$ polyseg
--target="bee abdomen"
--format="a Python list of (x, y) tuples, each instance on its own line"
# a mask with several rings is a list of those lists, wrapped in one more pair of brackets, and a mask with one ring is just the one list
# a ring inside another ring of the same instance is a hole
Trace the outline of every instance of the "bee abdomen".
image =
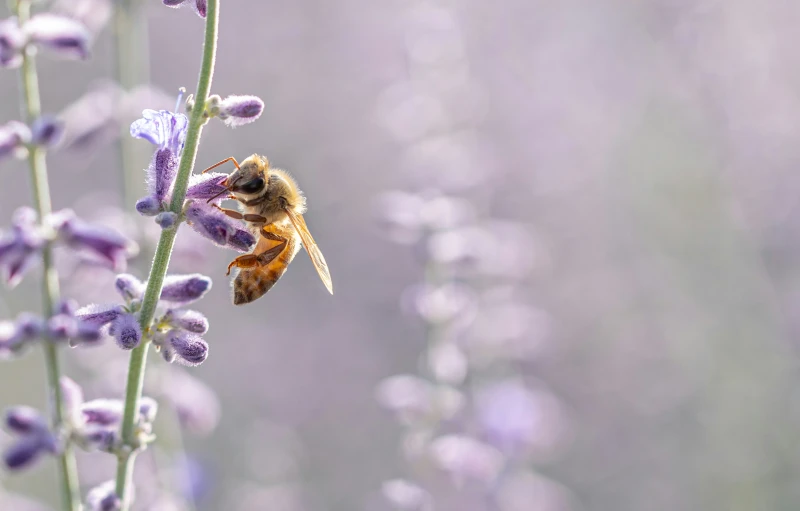
[(275, 259), (265, 266), (251, 269), (241, 269), (235, 278), (233, 285), (233, 304), (238, 305), (247, 304), (261, 297), (271, 289), (284, 273), (300, 247), (292, 237), (287, 240), (287, 246)]

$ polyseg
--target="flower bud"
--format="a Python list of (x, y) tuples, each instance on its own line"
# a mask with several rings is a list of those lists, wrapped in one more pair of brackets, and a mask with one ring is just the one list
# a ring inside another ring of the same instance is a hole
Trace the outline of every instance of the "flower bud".
[(86, 501), (87, 511), (119, 511), (122, 507), (122, 502), (115, 492), (115, 481), (111, 480), (92, 488), (87, 494)]
[(168, 338), (169, 345), (170, 345), (179, 359), (179, 361), (185, 365), (193, 366), (201, 364), (207, 358), (208, 352), (208, 345), (204, 340), (195, 334), (179, 330), (172, 330)]
[(264, 107), (264, 103), (260, 98), (250, 95), (232, 95), (223, 99), (219, 106), (219, 118), (223, 120), (225, 124), (231, 127), (235, 127), (250, 123), (256, 120), (262, 114)]
[[(99, 328), (111, 322), (119, 316), (122, 312), (122, 308), (118, 305), (103, 305), (91, 304), (79, 309), (75, 312), (76, 318), (81, 322)], [(117, 282), (122, 277), (127, 274), (121, 274), (117, 276)], [(117, 288), (119, 291), (119, 284)]]
[(125, 301), (128, 302), (134, 299), (141, 299), (144, 293), (146, 287), (144, 283), (132, 275), (128, 274), (118, 274), (115, 280), (115, 287)]
[(23, 61), (21, 51), (27, 41), (19, 25), (16, 17), (12, 17), (0, 22), (0, 67), (11, 68), (15, 68), (20, 66)]
[(237, 229), (236, 232), (230, 236), (228, 238), (227, 246), (243, 253), (248, 252), (252, 249), (256, 242), (255, 238), (251, 233), (244, 229)]
[(152, 397), (144, 396), (140, 399), (139, 408), (139, 421), (142, 423), (151, 423), (155, 421), (156, 416), (158, 409), (158, 404)]
[(167, 311), (164, 317), (164, 321), (175, 327), (191, 332), (199, 334), (205, 334), (209, 328), (209, 324), (208, 320), (202, 313), (192, 310), (176, 309), (172, 309)]
[(160, 298), (165, 301), (169, 302), (185, 304), (195, 301), (202, 297), (212, 286), (212, 282), (210, 278), (199, 274), (189, 274), (187, 275), (170, 275), (165, 278)]
[(54, 14), (44, 13), (33, 17), (21, 28), (30, 41), (41, 46), (46, 47), (60, 55), (70, 58), (85, 59), (89, 57), (90, 34), (84, 25), (72, 19)]
[(189, 224), (194, 230), (208, 239), (218, 246), (225, 246), (229, 238), (235, 234), (238, 229), (238, 227), (234, 220), (218, 210), (202, 202), (192, 202), (185, 210), (186, 218)]
[(115, 339), (119, 347), (126, 350), (132, 349), (138, 346), (141, 341), (142, 334), (140, 326), (136, 317), (132, 314), (124, 313), (118, 316), (110, 325), (109, 332)]
[(112, 269), (118, 270), (124, 267), (126, 263), (126, 257), (130, 243), (128, 239), (113, 230), (85, 222), (80, 219), (70, 210), (65, 210), (55, 214), (56, 219), (55, 223), (60, 238), (70, 246), (79, 249), (84, 249), (96, 255), (103, 261), (109, 264)]
[(177, 154), (168, 149), (162, 149), (155, 152), (147, 171), (147, 177), (148, 189), (151, 195), (160, 202), (164, 202), (170, 194), (175, 176), (176, 176), (179, 162)]
[(48, 337), (54, 341), (63, 341), (75, 337), (78, 332), (78, 321), (72, 316), (65, 314), (57, 314), (48, 319), (47, 328)]
[(190, 176), (189, 186), (187, 190), (186, 199), (199, 199), (206, 200), (216, 198), (220, 201), (225, 198), (226, 187), (224, 185), (228, 175), (220, 173), (207, 173), (205, 174), (194, 174)]
[(45, 445), (43, 441), (42, 435), (36, 434), (22, 436), (18, 441), (10, 446), (3, 454), (4, 463), (9, 470), (20, 470), (25, 468), (33, 463), (45, 449)]
[[(0, 126), (0, 158), (13, 155), (17, 152), (27, 143), (31, 140), (31, 130), (24, 124), (17, 121), (10, 121), (4, 125)], [(0, 54), (3, 52), (0, 49)], [(2, 67), (1, 62), (0, 67)]]
[(169, 229), (175, 226), (178, 220), (178, 215), (170, 211), (166, 211), (158, 214), (155, 218), (155, 222), (163, 229)]
[(16, 406), (6, 410), (5, 423), (8, 429), (16, 433), (28, 434), (38, 432), (47, 431), (48, 427), (46, 420), (39, 411), (31, 407), (25, 406)]
[(138, 200), (135, 205), (135, 209), (143, 216), (154, 216), (158, 214), (161, 210), (162, 204), (159, 200), (152, 196), (147, 196)]
[(48, 115), (44, 115), (35, 120), (31, 128), (31, 143), (43, 147), (52, 147), (58, 144), (63, 137), (64, 131), (64, 125), (62, 121), (53, 116)]
[(66, 376), (62, 376), (60, 380), (60, 384), (66, 417), (69, 423), (75, 425), (82, 423), (81, 407), (83, 403), (84, 399), (82, 388), (74, 381)]

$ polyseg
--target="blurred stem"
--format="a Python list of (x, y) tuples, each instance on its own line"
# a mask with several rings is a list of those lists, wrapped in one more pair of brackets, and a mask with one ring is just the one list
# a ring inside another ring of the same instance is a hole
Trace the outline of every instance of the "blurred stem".
[[(189, 180), (194, 164), (203, 127), (207, 121), (204, 112), (211, 85), (215, 62), (218, 25), (218, 8), (219, 0), (208, 0), (203, 54), (194, 106), (190, 116), (186, 139), (174, 187), (170, 210), (177, 214), (181, 213)], [(122, 427), (122, 440), (126, 448), (119, 457), (116, 481), (116, 493), (123, 500), (122, 511), (126, 511), (129, 507), (128, 491), (132, 475), (137, 445), (136, 430), (136, 420), (142, 389), (146, 357), (150, 341), (146, 340), (132, 351), (129, 367)], [(172, 229), (162, 230), (150, 272), (140, 314), (139, 321), (143, 331), (148, 331), (154, 315), (168, 266), (175, 238), (179, 225)]]
[[(55, 431), (61, 430), (64, 424), (65, 411), (60, 383), (61, 373), (58, 354), (55, 344), (50, 341), (43, 343), (52, 423)], [(52, 212), (45, 152), (39, 147), (29, 147), (28, 162), (34, 196), (34, 203), (41, 222)], [(29, 125), (41, 115), (41, 105), (37, 72), (33, 48), (28, 48), (23, 53), (23, 62), (21, 68), (21, 87), (24, 98), (24, 118)], [(76, 462), (71, 445), (67, 442), (62, 452), (58, 455), (60, 483), (63, 509), (70, 511), (79, 510), (81, 506)], [(51, 317), (60, 298), (58, 275), (54, 266), (52, 250), (50, 244), (45, 244), (42, 251), (43, 273), (43, 317)], [(19, 0), (16, 5), (16, 14), (21, 25), (29, 19), (31, 5), (29, 0)]]
[[(148, 42), (148, 27), (143, 2), (139, 0), (121, 0), (116, 3), (114, 11), (114, 25), (115, 65), (114, 72), (116, 80), (126, 94), (137, 86), (149, 82), (149, 66), (147, 46)], [(120, 182), (123, 207), (131, 207), (141, 194), (142, 190), (139, 154), (129, 134), (128, 125), (122, 125), (118, 147), (119, 164), (122, 172)]]

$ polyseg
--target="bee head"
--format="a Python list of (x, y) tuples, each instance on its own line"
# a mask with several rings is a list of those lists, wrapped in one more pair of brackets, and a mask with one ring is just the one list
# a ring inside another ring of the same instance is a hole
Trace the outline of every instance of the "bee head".
[(265, 157), (258, 155), (252, 155), (242, 162), (239, 168), (228, 177), (225, 183), (226, 187), (235, 194), (248, 196), (259, 195), (263, 192), (267, 184), (266, 176), (266, 172), (269, 166), (269, 162)]

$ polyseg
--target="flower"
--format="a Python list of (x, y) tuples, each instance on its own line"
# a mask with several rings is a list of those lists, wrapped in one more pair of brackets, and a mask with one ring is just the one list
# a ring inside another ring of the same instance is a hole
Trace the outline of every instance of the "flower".
[(54, 453), (58, 451), (58, 444), (55, 438), (50, 432), (45, 419), (38, 410), (24, 406), (16, 406), (7, 410), (5, 416), (5, 426), (11, 432), (19, 437), (3, 454), (4, 464), (11, 470), (17, 470), (22, 469), (30, 465), (44, 452)]
[(243, 252), (249, 251), (255, 243), (255, 237), (247, 231), (241, 228), (241, 223), (235, 220), (203, 201), (188, 201), (185, 210), (185, 216), (190, 227), (203, 236), (210, 240), (218, 246), (230, 247)]
[(18, 315), (16, 321), (0, 321), (0, 357), (7, 357), (20, 352), (27, 345), (38, 338), (44, 330), (44, 321), (39, 317), (30, 313), (23, 312)]
[(205, 18), (207, 14), (207, 0), (163, 0), (163, 4), (169, 7), (176, 8), (182, 7), (184, 5), (190, 5), (195, 12), (202, 18)]
[(209, 327), (208, 319), (200, 312), (192, 310), (170, 309), (163, 316), (161, 321), (174, 327), (198, 334), (204, 334), (208, 331)]
[(169, 332), (167, 336), (167, 345), (162, 346), (165, 353), (170, 353), (164, 357), (177, 355), (177, 360), (185, 365), (194, 366), (201, 364), (208, 357), (208, 344), (196, 334), (189, 332), (176, 329)]
[(0, 21), (0, 67), (13, 68), (19, 67), (23, 61), (21, 51), (26, 42), (25, 36), (20, 28), (16, 16)]
[(47, 13), (43, 13), (33, 17), (23, 25), (22, 30), (28, 42), (47, 48), (57, 54), (68, 58), (87, 59), (90, 54), (89, 48), (91, 41), (91, 35), (83, 24), (73, 19), (63, 16)]
[(58, 238), (70, 246), (77, 249), (83, 249), (96, 256), (114, 270), (125, 269), (126, 259), (132, 244), (128, 239), (115, 231), (108, 228), (87, 223), (76, 216), (72, 210), (63, 210), (51, 215), (51, 222), (58, 232)]
[(231, 95), (220, 101), (218, 107), (219, 111), (218, 116), (228, 127), (236, 127), (253, 122), (260, 117), (264, 109), (264, 102), (256, 96), (248, 95)]
[(58, 144), (63, 137), (64, 131), (64, 122), (52, 115), (43, 115), (34, 121), (31, 127), (31, 143), (35, 145), (46, 147), (52, 147)]
[(141, 341), (142, 333), (138, 320), (133, 314), (123, 313), (118, 316), (110, 325), (108, 333), (114, 337), (119, 347), (126, 350), (130, 350), (138, 346)]
[(6, 410), (5, 419), (6, 426), (11, 432), (26, 434), (46, 431), (48, 427), (47, 422), (38, 410), (27, 406), (16, 406)]
[(185, 115), (164, 110), (145, 109), (142, 113), (142, 118), (131, 123), (130, 132), (134, 138), (142, 138), (157, 146), (161, 150), (167, 150), (176, 155), (180, 155), (185, 141), (188, 124), (188, 120)]
[(33, 208), (23, 207), (15, 211), (12, 221), (12, 230), (7, 236), (0, 240), (0, 273), (9, 287), (13, 288), (19, 283), (24, 275), (39, 259), (39, 252), (44, 245), (45, 239), (36, 223), (37, 215)]
[(187, 275), (170, 275), (165, 277), (160, 297), (163, 301), (181, 304), (188, 304), (201, 298), (212, 286), (212, 282), (210, 278), (199, 274), (191, 274)]
[(87, 511), (113, 511), (121, 509), (122, 501), (115, 491), (115, 480), (109, 480), (93, 488), (87, 493), (86, 502)]
[[(24, 147), (31, 139), (31, 131), (28, 126), (18, 121), (11, 121), (0, 127), (0, 158), (14, 155), (24, 151)], [(0, 48), (2, 43), (0, 38)]]
[(210, 173), (192, 175), (189, 180), (189, 184), (186, 195), (186, 199), (200, 199), (204, 200), (215, 199), (213, 202), (219, 202), (226, 197), (222, 196), (226, 191), (225, 182), (228, 178), (228, 174), (210, 172)]

